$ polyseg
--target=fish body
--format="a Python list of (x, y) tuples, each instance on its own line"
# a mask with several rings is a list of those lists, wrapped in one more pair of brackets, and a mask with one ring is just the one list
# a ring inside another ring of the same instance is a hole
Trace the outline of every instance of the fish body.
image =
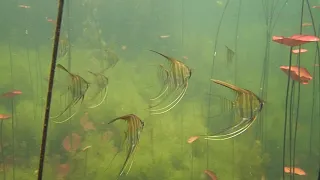
[(91, 99), (92, 100), (94, 100), (98, 97), (99, 93), (102, 97), (101, 100), (97, 104), (89, 106), (89, 108), (95, 108), (99, 106), (104, 102), (106, 98), (108, 93), (108, 89), (109, 79), (103, 74), (104, 70), (103, 69), (100, 73), (96, 73), (89, 71), (88, 72), (94, 77), (95, 85), (97, 86), (97, 90), (96, 91)]
[(254, 122), (261, 111), (264, 105), (264, 101), (251, 91), (241, 88), (223, 81), (211, 79), (215, 83), (221, 85), (230, 89), (236, 93), (236, 100), (232, 101), (222, 97), (218, 97), (222, 100), (224, 106), (229, 108), (229, 110), (236, 110), (236, 118), (240, 120), (240, 122), (238, 122), (234, 125), (228, 127), (219, 132), (212, 135), (204, 135), (192, 136), (188, 139), (187, 143), (192, 143), (200, 137), (204, 137), (204, 139), (211, 140), (225, 140), (230, 139), (239, 135), (246, 131)]
[[(78, 75), (72, 73), (68, 71), (65, 67), (58, 63), (57, 68), (60, 69), (66, 73), (67, 73), (70, 79), (67, 89), (71, 96), (71, 101), (67, 103), (67, 105), (59, 114), (49, 118), (55, 119), (58, 118), (64, 114), (70, 108), (71, 108), (77, 104), (80, 103), (80, 105), (81, 105), (84, 99), (86, 93), (89, 87), (89, 81), (88, 83), (85, 79)], [(54, 121), (52, 122), (58, 123), (62, 123), (67, 121), (71, 119), (79, 110), (79, 108), (77, 111), (73, 113), (66, 119), (62, 121)]]
[(122, 116), (114, 119), (109, 122), (108, 124), (114, 123), (116, 121), (121, 119), (126, 121), (128, 126), (127, 125), (127, 130), (125, 131), (124, 142), (128, 143), (127, 144), (127, 149), (126, 147), (127, 154), (124, 162), (118, 175), (118, 179), (117, 177), (118, 180), (121, 175), (122, 177), (125, 170), (127, 167), (129, 161), (131, 158), (131, 162), (129, 167), (126, 173), (124, 174), (126, 175), (128, 174), (132, 166), (136, 149), (136, 148), (138, 145), (140, 140), (140, 136), (142, 132), (144, 127), (144, 123), (140, 118), (133, 114), (127, 114), (129, 115)]
[(250, 91), (245, 89), (240, 88), (234, 85), (218, 80), (211, 80), (215, 83), (226, 87), (234, 91), (237, 95), (235, 100), (230, 102), (230, 107), (235, 108), (236, 108), (238, 112), (237, 112), (240, 117), (247, 120), (254, 119), (258, 113), (262, 110), (264, 103), (264, 101), (257, 96), (257, 95)]
[(191, 69), (183, 63), (183, 62), (153, 50), (150, 51), (158, 54), (167, 59), (170, 68), (166, 68), (162, 65), (160, 65), (159, 73), (161, 80), (164, 84), (159, 94), (155, 97), (150, 99), (152, 103), (149, 107), (151, 114), (162, 114), (168, 112), (178, 104), (184, 96), (188, 87), (188, 82), (192, 75)]

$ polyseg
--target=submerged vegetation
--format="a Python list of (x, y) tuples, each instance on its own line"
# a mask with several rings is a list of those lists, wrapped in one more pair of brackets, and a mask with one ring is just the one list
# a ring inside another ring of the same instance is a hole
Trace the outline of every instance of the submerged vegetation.
[[(62, 21), (55, 20), (57, 2), (16, 2), (4, 0), (0, 2), (2, 17), (8, 17), (9, 21), (1, 21), (3, 29), (0, 35), (1, 73), (0, 102), (0, 180), (27, 180), (36, 179), (55, 180), (82, 180), (121, 179), (144, 180), (207, 179), (216, 180), (317, 179), (320, 161), (320, 135), (319, 130), (320, 104), (320, 50), (318, 46), (320, 29), (320, 2), (309, 0), (292, 1), (284, 0), (261, 0), (257, 1), (225, 0), (208, 2), (139, 0), (129, 1), (104, 1), (98, 0), (66, 1)], [(51, 107), (46, 107), (48, 84), (53, 80)], [(41, 144), (46, 146), (43, 162), (43, 174), (39, 164), (39, 155)], [(49, 127), (46, 141), (41, 140), (43, 126)], [(50, 69), (50, 58), (53, 53), (56, 70)], [(49, 124), (43, 124), (45, 114), (50, 109)], [(58, 43), (53, 45), (57, 51), (51, 52), (53, 39)], [(49, 71), (55, 73), (54, 79), (49, 75)]]

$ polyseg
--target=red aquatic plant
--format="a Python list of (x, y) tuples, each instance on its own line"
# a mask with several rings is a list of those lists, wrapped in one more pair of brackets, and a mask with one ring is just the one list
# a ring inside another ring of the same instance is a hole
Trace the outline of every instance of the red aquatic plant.
[(304, 176), (308, 174), (302, 169), (298, 167), (284, 167), (284, 172), (290, 174), (294, 174), (302, 176)]
[(56, 20), (54, 20), (50, 18), (46, 17), (47, 22), (49, 22), (53, 24), (56, 24)]
[(292, 50), (292, 53), (295, 54), (299, 54), (299, 52), (302, 53), (304, 53), (308, 51), (307, 49), (301, 49), (303, 48), (299, 49), (296, 49)]
[[(311, 79), (312, 81), (312, 77), (311, 75), (306, 68), (295, 66), (291, 66), (290, 73), (290, 78), (301, 83), (302, 84), (308, 84)], [(289, 66), (280, 66), (280, 69), (288, 75), (289, 75)], [(300, 70), (300, 75), (299, 72), (299, 68)]]
[(14, 91), (10, 91), (2, 94), (1, 97), (5, 97), (10, 98), (15, 96), (18, 95), (22, 94), (23, 93), (19, 90), (12, 90)]
[(302, 26), (305, 27), (312, 26), (312, 23), (303, 23)]
[[(3, 126), (2, 128), (3, 123), (2, 125), (4, 119), (5, 120), (11, 118), (11, 115), (4, 114), (0, 114), (1, 125), (0, 132), (2, 132), (2, 131)], [(2, 152), (2, 149), (4, 146), (1, 141), (0, 148), (0, 152)]]
[(5, 120), (11, 118), (11, 115), (5, 114), (0, 114), (0, 120)]
[(63, 146), (65, 150), (69, 152), (73, 152), (80, 148), (81, 142), (81, 136), (80, 136), (76, 133), (72, 133), (72, 145), (71, 143), (70, 136), (65, 137), (63, 141)]
[(84, 131), (95, 130), (96, 130), (95, 126), (94, 126), (93, 122), (89, 121), (88, 112), (85, 112), (84, 116), (80, 119), (80, 123), (84, 130)]
[(205, 170), (204, 173), (208, 175), (206, 176), (208, 176), (210, 180), (217, 180), (218, 179), (215, 173), (209, 170)]
[(304, 35), (296, 34), (290, 37), (278, 36), (273, 36), (272, 39), (273, 41), (278, 43), (281, 44), (292, 47), (295, 46), (297, 46), (311, 42), (315, 42), (319, 41), (319, 38), (315, 36), (308, 35)]
[(197, 140), (199, 137), (200, 136), (191, 136), (188, 140), (187, 142), (190, 144)]
[(70, 170), (70, 165), (66, 163), (64, 164), (59, 164), (57, 168), (57, 175), (59, 178), (63, 178), (68, 175), (68, 174)]
[(108, 130), (102, 134), (101, 139), (103, 141), (107, 141), (111, 139), (113, 135), (113, 132)]
[(6, 163), (5, 163), (0, 163), (0, 172), (6, 171), (10, 170), (8, 169), (12, 167), (8, 164)]

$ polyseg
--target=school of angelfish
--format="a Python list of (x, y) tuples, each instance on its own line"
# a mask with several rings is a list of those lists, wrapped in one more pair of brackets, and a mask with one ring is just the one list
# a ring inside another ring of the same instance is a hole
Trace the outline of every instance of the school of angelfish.
[[(105, 72), (116, 65), (119, 60), (118, 56), (109, 48), (105, 47), (105, 43), (101, 42), (101, 48), (98, 53), (92, 56), (98, 59), (103, 59), (101, 66), (101, 70), (98, 72), (87, 71), (92, 76), (93, 80), (91, 83), (80, 75), (70, 72), (67, 68), (60, 64), (57, 65), (57, 74), (67, 76), (67, 84), (62, 84), (56, 79), (55, 86), (61, 87), (60, 97), (65, 100), (64, 104), (58, 114), (51, 114), (51, 121), (55, 123), (64, 123), (68, 121), (78, 113), (82, 106), (91, 109), (99, 107), (107, 100), (109, 83), (109, 79), (105, 76)], [(228, 99), (219, 95), (219, 101), (230, 111), (234, 111), (235, 117), (237, 123), (230, 126), (217, 133), (211, 134), (202, 134), (194, 135), (190, 134), (190, 138), (186, 140), (190, 144), (199, 139), (212, 140), (227, 140), (239, 136), (251, 127), (263, 109), (266, 102), (257, 95), (244, 87), (239, 87), (221, 80), (213, 79), (207, 81), (229, 89), (236, 95), (235, 99)], [(192, 69), (178, 59), (169, 56), (155, 50), (150, 50), (150, 53), (154, 53), (163, 57), (166, 63), (158, 63), (158, 77), (162, 87), (156, 96), (149, 99), (151, 102), (147, 110), (153, 115), (157, 115), (167, 113), (180, 104), (188, 89), (189, 82), (192, 78)], [(122, 146), (126, 146), (126, 157), (118, 174), (118, 177), (128, 174), (133, 164), (134, 157), (137, 152), (137, 148), (146, 123), (133, 113), (114, 118), (108, 124), (115, 123), (119, 120), (125, 121), (126, 125), (125, 137), (122, 142)], [(271, 41), (290, 47), (291, 54), (298, 54), (305, 53), (309, 50), (301, 48), (301, 45), (319, 41), (318, 37), (311, 35), (306, 35), (296, 34), (289, 37), (277, 36), (272, 37)], [(313, 78), (306, 68), (291, 64), (281, 66), (280, 69), (294, 81), (305, 85)], [(62, 36), (60, 40), (58, 57), (60, 60), (66, 57), (69, 51), (68, 49), (70, 45), (66, 37)], [(284, 167), (285, 173), (293, 173), (301, 175), (307, 174), (302, 169), (290, 167)], [(226, 59), (228, 64), (232, 63), (235, 52), (226, 45)], [(98, 102), (89, 104), (82, 103), (90, 88), (95, 90), (90, 100)], [(23, 93), (19, 90), (3, 93), (1, 98), (12, 97)], [(209, 170), (203, 171), (213, 180), (218, 179), (214, 172)], [(9, 115), (0, 114), (0, 119), (6, 119), (11, 117)], [(19, 8), (30, 8), (30, 6), (20, 5)], [(305, 23), (301, 26), (310, 26)], [(55, 23), (55, 21), (50, 19), (50, 22)], [(319, 8), (317, 5), (312, 8)], [(297, 49), (292, 49), (295, 47), (300, 47)]]
[[(265, 102), (251, 91), (225, 82), (220, 80), (210, 79), (214, 83), (223, 86), (233, 91), (236, 95), (235, 100), (230, 100), (223, 97), (219, 97), (222, 103), (230, 110), (234, 110), (237, 123), (221, 131), (214, 134), (200, 135), (191, 136), (187, 142), (192, 143), (201, 137), (207, 140), (225, 140), (233, 138), (243, 133), (252, 125), (263, 108)], [(148, 109), (153, 115), (167, 113), (178, 104), (184, 96), (187, 90), (192, 74), (192, 70), (182, 62), (176, 59), (153, 50), (149, 50), (165, 58), (169, 65), (159, 64), (158, 76), (160, 80), (162, 87), (159, 93), (155, 97), (150, 98), (151, 104)], [(127, 145), (127, 156), (119, 173), (119, 177), (126, 174), (130, 171), (135, 153), (140, 140), (140, 137), (144, 127), (144, 123), (136, 114), (129, 114), (111, 120), (109, 123), (113, 123), (118, 120), (123, 119), (127, 124), (127, 129), (125, 132), (125, 138), (122, 143)], [(70, 108), (78, 103), (82, 103), (88, 89), (93, 84), (88, 82), (80, 76), (67, 71), (62, 65), (56, 66), (69, 74), (70, 82), (67, 88), (72, 97), (67, 106), (60, 113), (52, 118), (57, 119)], [(292, 54), (299, 50), (292, 50), (293, 47), (312, 42), (319, 41), (319, 38), (311, 35), (294, 35), (290, 37), (273, 36), (273, 41), (287, 46), (291, 47)], [(308, 84), (312, 77), (306, 68), (295, 66), (281, 66), (280, 69), (290, 76), (292, 80), (299, 82), (302, 84)], [(108, 78), (103, 75), (104, 69), (98, 73), (89, 72), (95, 77), (95, 84), (99, 87), (97, 92), (94, 96), (95, 99), (101, 93), (101, 101), (97, 104), (89, 107), (94, 108), (99, 106), (106, 100), (108, 84)], [(232, 57), (235, 53), (227, 47), (227, 58), (229, 63), (232, 62)], [(214, 180), (216, 176), (213, 171), (206, 170), (205, 173)], [(77, 111), (67, 118), (60, 121), (53, 121), (59, 123), (65, 122), (75, 115)], [(298, 174), (301, 169), (295, 167), (294, 173)], [(290, 173), (290, 168), (285, 167), (285, 172)], [(108, 62), (114, 68), (116, 62)], [(306, 52), (306, 50), (301, 49), (299, 53)]]

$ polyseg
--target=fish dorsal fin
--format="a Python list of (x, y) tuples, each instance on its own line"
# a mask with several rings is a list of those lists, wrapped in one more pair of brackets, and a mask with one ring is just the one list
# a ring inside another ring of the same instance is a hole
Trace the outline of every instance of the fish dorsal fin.
[(152, 50), (150, 50), (150, 51), (158, 54), (164, 57), (169, 61), (170, 61), (170, 63), (178, 62), (182, 63), (180, 61), (173, 58), (165, 55), (159, 52)]
[(230, 89), (237, 92), (238, 93), (246, 93), (247, 91), (247, 90), (240, 88), (236, 86), (223, 81), (212, 79), (211, 80), (215, 83), (221, 85)]
[(70, 73), (65, 67), (60, 64), (59, 63), (56, 67), (61, 69), (66, 72), (70, 75), (74, 76), (74, 74)]

